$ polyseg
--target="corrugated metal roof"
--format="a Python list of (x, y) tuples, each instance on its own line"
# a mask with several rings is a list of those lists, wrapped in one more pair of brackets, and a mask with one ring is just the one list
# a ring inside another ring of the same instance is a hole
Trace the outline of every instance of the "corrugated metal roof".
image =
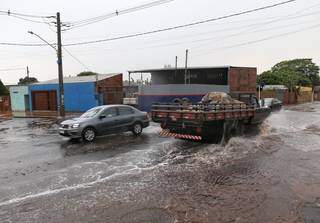
[[(254, 67), (245, 67), (231, 66), (227, 65), (225, 66), (214, 66), (192, 67), (188, 67), (188, 70), (192, 70), (207, 69), (221, 69), (238, 68), (256, 68)], [(151, 69), (135, 70), (127, 71), (130, 73), (147, 73), (163, 71), (174, 71), (175, 69), (175, 67), (170, 67), (172, 68), (167, 68)], [(183, 67), (178, 67), (177, 70), (185, 70), (185, 68)]]
[(282, 85), (266, 85), (262, 88), (265, 90), (274, 90), (278, 89), (279, 90), (284, 90), (288, 89), (286, 86)]
[[(94, 75), (90, 76), (85, 76), (77, 77), (79, 76), (68, 77), (64, 77), (63, 79), (64, 83), (79, 83), (92, 82), (96, 82), (96, 76)], [(119, 75), (119, 73), (116, 73), (112, 74), (99, 74), (98, 77), (98, 81), (100, 81), (114, 76)], [(55, 79), (46, 81), (43, 82), (35, 83), (35, 85), (52, 84), (58, 84), (59, 82), (59, 80), (58, 79)]]

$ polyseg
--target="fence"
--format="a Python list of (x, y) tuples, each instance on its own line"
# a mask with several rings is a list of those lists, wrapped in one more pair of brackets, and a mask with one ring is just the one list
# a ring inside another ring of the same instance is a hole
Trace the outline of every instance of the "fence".
[(261, 98), (276, 98), (282, 101), (284, 105), (285, 104), (288, 105), (297, 103), (297, 98), (295, 93), (294, 92), (290, 92), (286, 89), (274, 89), (272, 90), (265, 90), (261, 91)]
[[(290, 92), (286, 89), (279, 89), (265, 90), (261, 91), (261, 98), (276, 98), (280, 100), (285, 104), (287, 105), (299, 103), (304, 103), (311, 102), (312, 96), (312, 88), (310, 87), (300, 87), (298, 91), (298, 93), (292, 92)], [(320, 101), (320, 90), (316, 90), (314, 94), (314, 100), (316, 101)]]

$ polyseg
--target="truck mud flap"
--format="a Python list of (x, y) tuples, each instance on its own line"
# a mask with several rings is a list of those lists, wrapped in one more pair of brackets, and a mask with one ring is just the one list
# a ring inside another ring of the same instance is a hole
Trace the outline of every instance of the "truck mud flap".
[(197, 136), (185, 134), (170, 133), (170, 131), (165, 129), (166, 130), (162, 130), (159, 134), (160, 136), (165, 137), (173, 137), (179, 139), (184, 139), (197, 141), (201, 141), (202, 139), (202, 137), (201, 136)]

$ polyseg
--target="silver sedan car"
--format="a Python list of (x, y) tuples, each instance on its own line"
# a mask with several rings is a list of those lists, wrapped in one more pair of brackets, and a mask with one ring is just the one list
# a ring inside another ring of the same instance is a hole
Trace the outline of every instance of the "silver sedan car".
[(107, 105), (93, 108), (88, 111), (82, 115), (78, 118), (68, 120), (64, 121), (60, 124), (59, 130), (59, 134), (65, 137), (68, 137), (74, 140), (82, 139), (87, 142), (91, 142), (98, 136), (106, 135), (111, 134), (129, 131), (131, 131), (136, 135), (141, 135), (143, 128), (149, 127), (149, 118), (146, 112), (142, 112), (133, 107), (124, 105)]

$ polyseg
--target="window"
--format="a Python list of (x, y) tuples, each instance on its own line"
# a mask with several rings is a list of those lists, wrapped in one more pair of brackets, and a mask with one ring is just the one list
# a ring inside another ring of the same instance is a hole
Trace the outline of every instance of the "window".
[(122, 115), (130, 115), (134, 113), (133, 109), (128, 107), (120, 107), (119, 110), (119, 114)]
[(117, 113), (117, 109), (115, 108), (110, 108), (106, 109), (106, 110), (102, 112), (102, 115), (106, 116), (108, 118), (114, 117), (118, 115)]

